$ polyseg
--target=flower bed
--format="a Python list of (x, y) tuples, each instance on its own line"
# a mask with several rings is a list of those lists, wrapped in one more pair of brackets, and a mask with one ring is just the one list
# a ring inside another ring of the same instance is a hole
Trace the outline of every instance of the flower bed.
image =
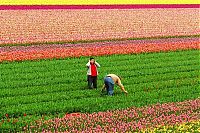
[(154, 130), (150, 129), (146, 129), (142, 131), (144, 132), (151, 132), (149, 133), (153, 132), (151, 133), (156, 132), (168, 132), (166, 131), (171, 132), (175, 132), (173, 131), (178, 132), (200, 132), (200, 119), (192, 121), (189, 122), (185, 122), (180, 124), (173, 125), (163, 126), (157, 126), (159, 127), (152, 129)]
[(159, 42), (155, 41), (154, 43), (150, 42), (148, 42), (136, 43), (131, 41), (119, 42), (114, 42), (104, 43), (104, 42), (96, 44), (94, 43), (90, 44), (86, 44), (76, 45), (78, 44), (70, 45), (68, 44), (62, 45), (32, 46), (25, 47), (21, 46), (12, 47), (6, 48), (1, 48), (0, 53), (0, 62), (5, 61), (14, 61), (31, 60), (42, 59), (63, 58), (70, 57), (91, 56), (99, 56), (103, 55), (122, 54), (126, 54), (139, 53), (150, 52), (171, 51), (181, 50), (192, 49), (199, 49), (199, 39), (194, 39), (190, 41), (183, 41), (188, 39), (184, 39), (177, 41), (173, 42), (173, 41), (169, 42), (169, 40), (167, 43), (163, 41)]
[(41, 120), (37, 121), (30, 126), (24, 128), (24, 130), (35, 131), (41, 131), (45, 132), (54, 131), (77, 132), (116, 132), (141, 131), (145, 129), (149, 129), (157, 128), (157, 130), (165, 126), (167, 126), (189, 122), (196, 120), (199, 120), (200, 103), (200, 99), (191, 100), (177, 103), (171, 103), (157, 104), (149, 106), (138, 108), (134, 107), (121, 110), (108, 111), (104, 112), (99, 112), (90, 114), (86, 113), (79, 113), (67, 114), (62, 118), (57, 118), (45, 121), (46, 120)]
[(172, 8), (163, 8), (161, 9), (157, 8), (152, 9), (124, 9), (120, 10), (114, 9), (110, 10), (106, 9), (99, 10), (95, 9), (81, 10), (13, 10), (1, 10), (0, 13), (1, 20), (0, 23), (0, 44), (13, 44), (45, 42), (66, 41), (89, 40), (94, 40), (126, 38), (150, 37), (161, 36), (169, 36), (190, 35), (194, 35), (199, 34), (199, 8), (193, 8), (192, 9), (186, 8), (178, 8), (180, 9)]

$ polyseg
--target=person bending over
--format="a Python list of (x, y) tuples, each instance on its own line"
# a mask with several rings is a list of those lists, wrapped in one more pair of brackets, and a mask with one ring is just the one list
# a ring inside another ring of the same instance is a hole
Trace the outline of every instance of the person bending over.
[(105, 89), (106, 90), (108, 95), (112, 96), (114, 92), (114, 86), (115, 84), (118, 85), (125, 94), (129, 94), (128, 93), (124, 88), (124, 87), (121, 82), (121, 78), (118, 76), (114, 74), (108, 74), (104, 79), (104, 86), (103, 84), (102, 93)]

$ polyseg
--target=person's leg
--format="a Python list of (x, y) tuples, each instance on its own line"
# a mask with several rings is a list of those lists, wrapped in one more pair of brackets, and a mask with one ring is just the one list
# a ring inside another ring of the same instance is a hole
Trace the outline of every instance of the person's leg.
[(112, 96), (114, 92), (114, 84), (113, 84), (109, 82), (108, 83), (107, 94), (110, 96)]
[(107, 94), (112, 96), (113, 94), (114, 87), (113, 80), (111, 78), (107, 77), (104, 79), (105, 86), (107, 91)]
[(88, 85), (89, 89), (92, 89), (92, 76), (90, 75), (88, 75)]
[(93, 86), (96, 90), (97, 88), (97, 76), (94, 76), (93, 79)]

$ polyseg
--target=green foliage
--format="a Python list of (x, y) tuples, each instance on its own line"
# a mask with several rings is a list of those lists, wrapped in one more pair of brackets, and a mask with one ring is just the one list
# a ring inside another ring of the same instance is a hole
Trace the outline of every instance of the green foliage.
[[(114, 109), (125, 108), (133, 106), (142, 106), (155, 103), (174, 102), (198, 98), (200, 93), (199, 84), (199, 72), (200, 68), (199, 63), (199, 50), (189, 50), (185, 51), (181, 51), (162, 53), (148, 53), (128, 55), (121, 55), (103, 56), (95, 57), (100, 64), (98, 82), (98, 90), (91, 90), (87, 89), (86, 73), (87, 69), (85, 65), (88, 61), (88, 57), (73, 58), (69, 58), (57, 60), (49, 60), (31, 61), (4, 63), (0, 64), (0, 117), (5, 120), (5, 114), (8, 114), (10, 119), (21, 118), (25, 113), (28, 115), (32, 115), (36, 118), (41, 115), (48, 114), (54, 116), (58, 114), (76, 112), (93, 112), (110, 110)], [(114, 73), (122, 76), (122, 82), (129, 93), (128, 96), (124, 95), (116, 85), (113, 97), (106, 96), (101, 94), (101, 88), (103, 84), (103, 77), (109, 73)], [(8, 122), (7, 124), (2, 124), (4, 128), (11, 126)], [(21, 127), (25, 124), (21, 123)], [(16, 127), (12, 124), (12, 128)]]

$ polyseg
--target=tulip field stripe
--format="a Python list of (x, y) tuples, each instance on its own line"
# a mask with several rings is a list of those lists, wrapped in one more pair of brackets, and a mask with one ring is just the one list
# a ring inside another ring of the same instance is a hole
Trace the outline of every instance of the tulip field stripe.
[(199, 6), (199, 4), (185, 4), (187, 3), (181, 4), (155, 4), (157, 3), (151, 4), (118, 4), (120, 3), (112, 5), (111, 5), (107, 3), (107, 5), (103, 4), (99, 5), (64, 5), (46, 5), (46, 2), (45, 5), (22, 5), (0, 5), (0, 10), (58, 10), (62, 9), (69, 10), (77, 10), (98, 9), (108, 9), (106, 10), (113, 9), (141, 9), (163, 8), (198, 8)]
[[(68, 1), (60, 0), (56, 1), (52, 0), (45, 1), (47, 0), (28, 0), (30, 1), (22, 0), (14, 0), (16, 1), (8, 0), (1, 0), (0, 5), (4, 6), (7, 5), (12, 6), (9, 8), (13, 9), (11, 8), (21, 9), (14, 6), (21, 6), (26, 5), (29, 10), (32, 6), (34, 6), (39, 7), (35, 9), (48, 9), (48, 5), (49, 7), (53, 6), (54, 8), (52, 9), (58, 9), (55, 7), (64, 6), (68, 7), (72, 6), (73, 7), (74, 5), (80, 7), (77, 9), (82, 9), (81, 6), (89, 6), (86, 9), (90, 8), (90, 6), (93, 7), (95, 10), (95, 6), (103, 6), (107, 7), (111, 6), (117, 6), (115, 5), (121, 6), (125, 5), (125, 7), (129, 7), (129, 5), (133, 5), (133, 7), (139, 5), (140, 8), (144, 7), (141, 5), (162, 5), (161, 8), (167, 7), (170, 5), (179, 5), (182, 7), (188, 7), (188, 5), (190, 5), (189, 7), (193, 7), (193, 4), (196, 4), (200, 2), (196, 0), (176, 0), (172, 1), (164, 0), (148, 0), (150, 1), (142, 0), (102, 0), (78, 0)], [(44, 7), (47, 6), (46, 8)], [(23, 7), (22, 9), (24, 9)]]
[[(159, 57), (157, 56), (164, 56), (162, 55), (166, 56), (171, 57), (169, 56), (173, 55), (173, 53), (159, 53), (155, 55), (153, 55), (149, 58)], [(120, 59), (125, 60), (128, 58), (125, 56), (122, 58), (121, 56)], [(117, 56), (116, 54), (116, 59), (113, 60), (118, 60)], [(12, 50), (13, 52), (13, 50), (9, 48), (11, 52)], [(197, 54), (199, 53), (195, 52), (193, 52)], [(190, 50), (189, 53), (191, 54)], [(78, 62), (80, 62), (79, 60)], [(39, 49), (38, 48), (38, 50), (39, 50)], [(3, 55), (3, 52), (2, 53)], [(148, 53), (147, 52), (147, 54), (148, 54)], [(181, 53), (180, 52), (180, 54), (181, 54)], [(184, 54), (185, 54), (185, 53), (184, 52)], [(141, 56), (141, 55), (140, 54), (140, 56)], [(58, 62), (58, 61), (57, 60), (57, 62)], [(24, 64), (24, 63), (23, 62), (23, 64)], [(14, 67), (15, 67), (15, 66), (14, 65)]]
[(100, 5), (65, 5), (46, 5), (46, 2), (45, 5), (22, 5), (0, 5), (0, 10), (58, 10), (62, 9), (69, 10), (77, 10), (98, 9), (108, 9), (106, 10), (113, 9), (144, 9), (161, 8), (198, 8), (199, 6), (199, 4), (185, 4), (187, 3), (181, 4), (155, 4), (157, 3), (151, 4), (123, 4), (125, 3), (118, 5), (120, 4), (104, 5), (106, 4)]
[(196, 132), (196, 133), (200, 132), (200, 120), (192, 120), (192, 121), (180, 123), (181, 124), (169, 125), (159, 125), (155, 128), (154, 129), (150, 128), (148, 129), (142, 130), (142, 133), (151, 132), (165, 132), (169, 131), (184, 132)]
[[(64, 131), (69, 132), (74, 131), (79, 132), (83, 131), (104, 132), (124, 132), (131, 131), (129, 132), (138, 131), (150, 131), (153, 129), (158, 128), (162, 129), (162, 127), (169, 126), (177, 126), (177, 124), (182, 124), (187, 122), (196, 123), (196, 121), (199, 121), (198, 118), (200, 103), (199, 99), (189, 100), (189, 101), (169, 103), (157, 104), (142, 107), (138, 108), (136, 107), (128, 108), (121, 110), (117, 109), (117, 110), (102, 112), (95, 112), (91, 114), (85, 113), (79, 113), (67, 114), (62, 117), (58, 117), (53, 119), (47, 120), (42, 119), (38, 120), (31, 124), (32, 128), (26, 127), (27, 131), (31, 130), (32, 131), (40, 131), (45, 130), (46, 132), (52, 129), (57, 129), (57, 131)], [(192, 127), (196, 127), (191, 131), (195, 131), (199, 130), (196, 124)]]
[[(72, 127), (76, 127), (80, 125), (81, 124), (76, 124), (76, 121), (79, 121), (81, 117), (81, 119), (88, 119), (89, 121), (86, 120), (83, 124), (90, 124), (86, 122), (93, 121), (93, 123), (97, 123), (97, 122), (102, 126), (108, 122), (108, 120), (116, 119), (117, 118), (120, 124), (121, 123), (128, 123), (132, 124), (128, 126), (130, 126), (135, 125), (138, 130), (140, 130), (145, 131), (142, 129), (147, 128), (148, 131), (155, 128), (155, 127), (159, 127), (163, 128), (159, 125), (162, 124), (165, 120), (165, 125), (175, 125), (178, 123), (192, 122), (197, 120), (198, 118), (199, 99), (194, 99), (196, 100), (183, 101), (185, 102), (157, 104), (138, 108), (134, 107), (121, 110), (108, 111), (104, 112), (100, 112), (89, 114), (88, 113), (84, 114), (77, 113), (71, 114), (67, 114), (63, 117), (55, 118), (56, 120), (57, 118), (57, 124), (61, 122), (69, 123), (63, 125), (69, 125), (69, 127), (65, 127), (65, 131), (70, 128), (71, 122), (76, 125)], [(2, 123), (1, 128), (8, 131), (8, 129), (12, 129), (15, 131), (21, 131), (22, 125), (27, 126), (23, 124), (17, 126), (17, 123), (13, 124), (9, 123), (5, 118), (5, 122)], [(30, 126), (37, 129), (33, 130), (35, 131), (40, 129), (40, 127), (31, 126), (34, 125), (41, 120), (36, 120), (37, 116), (36, 118), (26, 116), (29, 120), (31, 119), (32, 121)], [(42, 127), (43, 123), (47, 125), (43, 127), (47, 127), (50, 123), (54, 122), (54, 118), (53, 120), (44, 120), (44, 118), (42, 118), (42, 125), (37, 125)], [(122, 128), (120, 128), (116, 125), (117, 129), (115, 130), (119, 130)], [(89, 125), (84, 125), (84, 127), (89, 127)], [(147, 121), (143, 121), (142, 119), (147, 119)], [(144, 128), (140, 128), (137, 126), (141, 126)], [(12, 121), (16, 119), (15, 118), (10, 120)], [(104, 123), (101, 118), (104, 118)], [(96, 118), (94, 117), (100, 117), (100, 119)], [(49, 127), (50, 129), (52, 128), (56, 129), (53, 127)], [(34, 118), (36, 123), (33, 122)], [(84, 130), (83, 128), (79, 128), (80, 131), (80, 129)], [(110, 116), (110, 119), (106, 118)], [(150, 120), (150, 123), (148, 123), (148, 120)], [(25, 121), (29, 123), (31, 122), (29, 121)], [(140, 124), (136, 122), (140, 122), (141, 125)], [(118, 124), (114, 122), (113, 120), (113, 123)], [(21, 119), (23, 120), (25, 117)], [(137, 125), (134, 124), (139, 124)], [(63, 128), (58, 128), (61, 129)]]
[(65, 9), (57, 10), (0, 10), (1, 19), (0, 24), (0, 45), (11, 44), (20, 44), (43, 43), (47, 42), (51, 43), (56, 42), (71, 42), (93, 40), (108, 40), (124, 38), (139, 38), (152, 37), (175, 36), (182, 36), (199, 35), (199, 8), (153, 8), (149, 9), (104, 9), (100, 10), (96, 9), (80, 10), (69, 10)]
[[(127, 61), (127, 60), (132, 61), (128, 63), (130, 64), (133, 61), (134, 64), (140, 66), (142, 65), (140, 61), (142, 60), (145, 61), (149, 61), (155, 63), (161, 61), (159, 60), (163, 60), (163, 57), (165, 57), (165, 61), (169, 61), (176, 60), (183, 61), (183, 59), (189, 60), (196, 59), (198, 58), (199, 52), (200, 51), (194, 50), (187, 50), (189, 51), (179, 52), (162, 52), (154, 54), (145, 53), (141, 54), (136, 54), (135, 56), (125, 55), (119, 55), (107, 56), (99, 58), (101, 62), (102, 61), (106, 60), (110, 61), (111, 65), (113, 63), (118, 66), (118, 60), (123, 63)], [(31, 71), (35, 73), (39, 72), (44, 71), (43, 69), (53, 70), (55, 71), (60, 70), (65, 70), (67, 66), (72, 67), (70, 66), (76, 67), (81, 69), (82, 64), (85, 64), (86, 60), (81, 59), (84, 58), (88, 58), (86, 57), (82, 57), (78, 58), (66, 58), (65, 60), (61, 59), (62, 60), (58, 60), (52, 59), (54, 60), (48, 60), (48, 64), (46, 60), (40, 60), (40, 62), (37, 61), (33, 62), (32, 60), (30, 64), (29, 62), (31, 61), (26, 61), (19, 63), (14, 63), (14, 65), (11, 63), (5, 62), (3, 66), (1, 65), (0, 64), (0, 68), (3, 68), (3, 70), (7, 70), (3, 73), (1, 74), (12, 72), (12, 69), (16, 70), (15, 69), (23, 67), (24, 69), (22, 70), (24, 74), (25, 73)], [(36, 70), (38, 66), (41, 67), (41, 70)], [(104, 66), (108, 67), (109, 66), (105, 64)], [(61, 65), (63, 67), (57, 67)], [(31, 67), (33, 69), (28, 69)], [(98, 55), (96, 58), (98, 59)], [(51, 66), (51, 69), (50, 68), (49, 66)], [(176, 56), (173, 55), (175, 54)], [(178, 57), (181, 56), (183, 57)], [(75, 66), (73, 65), (76, 64)], [(53, 65), (53, 69), (52, 67)]]
[(43, 59), (62, 58), (71, 57), (92, 56), (100, 56), (104, 55), (121, 54), (126, 54), (139, 53), (150, 52), (171, 51), (181, 50), (194, 49), (199, 49), (199, 39), (198, 41), (192, 42), (188, 42), (170, 43), (158, 44), (160, 43), (152, 44), (146, 44), (146, 43), (142, 45), (140, 44), (131, 44), (127, 43), (125, 46), (125, 44), (121, 44), (108, 46), (88, 47), (83, 47), (85, 46), (80, 47), (76, 47), (56, 48), (47, 48), (38, 50), (22, 51), (12, 51), (2, 52), (0, 55), (0, 62), (7, 61), (13, 61), (34, 60)]

